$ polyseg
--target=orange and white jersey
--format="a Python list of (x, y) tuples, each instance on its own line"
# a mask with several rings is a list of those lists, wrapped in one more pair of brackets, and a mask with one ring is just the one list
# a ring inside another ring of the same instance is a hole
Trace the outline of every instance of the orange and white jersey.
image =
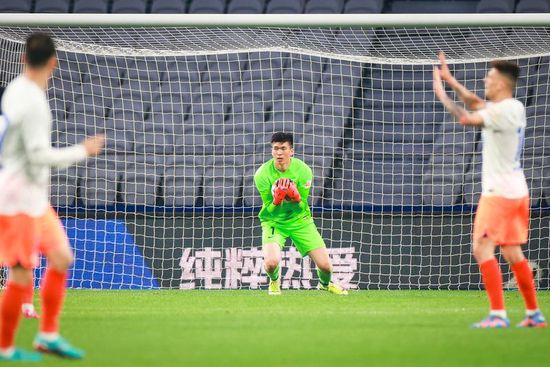
[(521, 102), (512, 98), (497, 102), (488, 102), (485, 109), (479, 111), (485, 123), (482, 132), (483, 149), (482, 154), (482, 194), (489, 196), (499, 196), (511, 199), (529, 196), (526, 180), (521, 165), (521, 158), (524, 142), (526, 119), (525, 108)]
[(49, 173), (50, 167), (65, 168), (87, 157), (86, 149), (81, 145), (58, 149), (52, 148), (50, 138), (52, 121), (52, 117), (45, 91), (24, 75), (20, 75), (8, 85), (3, 95), (2, 102), (3, 115), (0, 120), (0, 215), (10, 215), (25, 214), (35, 217), (43, 215), (49, 209)]

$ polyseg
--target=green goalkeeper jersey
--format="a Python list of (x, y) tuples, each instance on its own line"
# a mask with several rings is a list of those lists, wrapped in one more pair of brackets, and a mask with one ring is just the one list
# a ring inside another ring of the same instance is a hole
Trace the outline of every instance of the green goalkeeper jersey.
[[(254, 177), (255, 184), (261, 196), (263, 205), (259, 215), (260, 222), (290, 223), (298, 219), (306, 217), (311, 217), (310, 209), (307, 203), (312, 180), (312, 171), (309, 166), (299, 159), (295, 158), (291, 158), (290, 165), (284, 173), (276, 169), (274, 159), (269, 160), (258, 169)], [(273, 205), (272, 186), (279, 178), (288, 178), (294, 182), (300, 194), (302, 201), (299, 203), (290, 202), (286, 197), (280, 205)]]

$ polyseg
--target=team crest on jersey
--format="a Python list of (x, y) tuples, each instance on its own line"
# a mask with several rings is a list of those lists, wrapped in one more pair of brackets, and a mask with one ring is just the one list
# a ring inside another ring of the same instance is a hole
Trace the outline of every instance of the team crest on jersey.
[(311, 186), (311, 180), (308, 180), (305, 184), (305, 188), (308, 188), (308, 190)]

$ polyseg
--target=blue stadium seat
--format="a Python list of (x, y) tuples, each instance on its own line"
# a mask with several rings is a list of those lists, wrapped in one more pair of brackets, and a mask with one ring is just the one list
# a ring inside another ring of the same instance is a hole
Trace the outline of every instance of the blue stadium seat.
[(490, 0), (481, 0), (478, 4), (476, 10), (477, 13), (513, 13), (514, 11), (516, 0), (502, 0), (498, 1)]
[(230, 207), (237, 206), (242, 198), (241, 190), (243, 179), (244, 164), (242, 156), (232, 156), (228, 155), (216, 156), (206, 158), (205, 164), (204, 185), (204, 206), (209, 207)]
[(516, 6), (515, 13), (550, 13), (550, 2), (546, 0), (519, 0)]
[(421, 13), (475, 13), (478, 0), (452, 0), (444, 1), (422, 0), (395, 0), (391, 3), (391, 7), (388, 13), (403, 13), (408, 14)]
[(133, 13), (146, 13), (147, 4), (147, 0), (113, 0), (111, 11), (113, 13), (122, 13), (126, 14)]
[(333, 161), (333, 157), (328, 157), (316, 155), (309, 155), (299, 150), (295, 153), (295, 157), (299, 158), (311, 168), (313, 173), (313, 180), (310, 191), (308, 203), (315, 206), (319, 206), (323, 205), (324, 197), (325, 182), (332, 170)]
[(421, 91), (431, 89), (432, 72), (431, 68), (423, 66), (418, 66), (410, 67), (404, 66), (394, 67), (382, 66), (378, 67), (374, 66), (371, 68), (367, 69), (369, 82), (370, 81), (373, 89), (390, 90), (416, 90)]
[(370, 13), (377, 14), (382, 12), (384, 5), (384, 0), (371, 0), (367, 1), (361, 0), (348, 0), (346, 4), (344, 9), (344, 13), (354, 13), (358, 14), (365, 13)]
[(94, 1), (84, 0), (74, 0), (73, 13), (108, 13), (108, 0), (98, 0)]
[(343, 162), (343, 166), (337, 177), (334, 178), (332, 197), (331, 203), (335, 206), (354, 207), (359, 208), (366, 206), (418, 206), (422, 204), (422, 162), (414, 159), (409, 159), (401, 161), (395, 160), (387, 162), (383, 161), (360, 161), (347, 158)]
[(334, 127), (327, 124), (325, 125), (317, 125), (318, 119), (314, 119), (314, 123), (305, 124), (303, 133), (295, 134), (295, 144), (297, 149), (304, 154), (332, 157), (337, 149), (341, 146), (343, 129), (342, 127)]
[(304, 5), (304, 0), (271, 0), (268, 4), (266, 9), (266, 13), (273, 14), (294, 14), (303, 13)]
[(192, 83), (200, 81), (199, 61), (195, 58), (190, 58), (174, 61), (170, 61), (165, 65), (166, 69), (163, 75), (163, 80), (177, 82), (190, 82)]
[[(134, 151), (139, 154), (152, 155), (170, 155), (174, 154), (175, 146), (175, 134), (168, 132), (170, 127), (159, 124), (147, 123), (144, 124), (146, 131), (134, 132), (133, 137)], [(156, 125), (159, 127), (160, 131), (154, 131)]]
[(203, 183), (204, 171), (204, 157), (191, 155), (176, 155), (171, 157), (166, 166), (164, 172), (164, 177), (163, 202), (166, 207), (191, 207), (198, 204), (199, 190)]
[(265, 0), (231, 0), (228, 6), (227, 13), (242, 14), (262, 14), (265, 7)]
[[(108, 154), (122, 154), (126, 152), (132, 152), (134, 149), (134, 140), (135, 120), (131, 120), (129, 117), (129, 113), (120, 114), (118, 113), (111, 118), (96, 121), (96, 124), (87, 126), (87, 135), (93, 135), (100, 133), (105, 134), (105, 152)], [(119, 116), (128, 117), (127, 121)]]
[(351, 81), (350, 85), (356, 85), (360, 82), (362, 75), (363, 70), (362, 68), (362, 64), (355, 62), (351, 62), (343, 60), (329, 60), (326, 65), (324, 71), (322, 79), (323, 81), (332, 82), (347, 82)]
[(78, 185), (79, 185), (78, 178), (78, 170), (77, 166), (73, 166), (62, 170), (52, 169), (50, 181), (50, 202), (55, 208), (75, 206), (76, 205)]
[(0, 12), (7, 13), (24, 13), (31, 12), (32, 0), (4, 0), (0, 2)]
[(181, 0), (153, 0), (151, 7), (151, 13), (185, 13), (185, 3)]
[(337, 14), (341, 13), (343, 9), (344, 1), (342, 0), (309, 0), (305, 7), (305, 13), (314, 14)]
[(174, 149), (176, 155), (206, 155), (213, 154), (215, 150), (212, 126), (223, 123), (223, 118), (213, 121), (209, 121), (215, 118), (215, 115), (209, 116), (191, 115), (189, 120), (183, 125), (184, 131), (182, 135), (175, 135)]
[(339, 44), (344, 48), (352, 48), (358, 50), (364, 50), (366, 54), (371, 46), (375, 37), (375, 31), (371, 29), (342, 29), (337, 32), (335, 36)]
[(68, 13), (70, 8), (70, 0), (40, 0), (36, 2), (34, 12), (37, 13)]
[(450, 206), (460, 204), (462, 189), (464, 182), (464, 177), (467, 165), (466, 160), (470, 160), (468, 156), (462, 155), (458, 153), (445, 155), (434, 154), (430, 159), (427, 165), (422, 179), (423, 197), (423, 204), (431, 206)]
[(104, 118), (106, 115), (106, 110), (104, 100), (101, 96), (97, 95), (87, 94), (83, 94), (75, 99), (73, 106), (72, 111), (76, 119), (80, 114), (84, 118), (86, 122), (91, 122), (95, 118)]
[(81, 188), (80, 186), (81, 200), (85, 207), (102, 207), (116, 204), (117, 186), (121, 179), (121, 175), (124, 170), (124, 159), (126, 158), (119, 153), (112, 155), (101, 155), (86, 162), (86, 168), (81, 177)]
[(192, 0), (189, 6), (188, 12), (197, 14), (201, 13), (206, 14), (223, 14), (225, 11), (225, 0)]
[(142, 206), (155, 206), (161, 177), (163, 177), (166, 157), (162, 156), (136, 154), (132, 154), (127, 156), (125, 163), (125, 168), (122, 175), (121, 182), (121, 199), (124, 204)]
[(145, 81), (153, 81), (160, 82), (160, 73), (158, 69), (154, 65), (150, 65), (145, 61), (141, 61), (129, 62), (124, 66), (128, 69), (125, 74), (125, 78), (130, 79)]

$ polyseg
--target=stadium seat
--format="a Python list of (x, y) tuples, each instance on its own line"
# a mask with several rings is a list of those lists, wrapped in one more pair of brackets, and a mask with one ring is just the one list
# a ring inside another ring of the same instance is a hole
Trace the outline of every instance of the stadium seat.
[(181, 0), (153, 0), (151, 7), (151, 13), (185, 13), (185, 3)]
[(502, 0), (498, 1), (490, 0), (481, 0), (478, 4), (476, 10), (477, 13), (513, 13), (514, 11), (516, 0)]
[(82, 186), (80, 187), (81, 199), (85, 207), (102, 207), (116, 204), (117, 186), (121, 179), (122, 172), (124, 172), (125, 158), (120, 152), (112, 155), (101, 155), (86, 162), (86, 168), (81, 179)]
[(170, 61), (165, 64), (165, 70), (161, 70), (163, 74), (163, 80), (176, 83), (185, 82), (190, 82), (192, 83), (199, 82), (200, 79), (199, 62), (196, 58), (186, 58), (180, 60)]
[(199, 189), (203, 186), (204, 168), (204, 157), (191, 155), (175, 155), (170, 158), (165, 167), (164, 172), (163, 202), (166, 207), (191, 207), (199, 204), (198, 200), (199, 196)]
[(315, 14), (337, 14), (341, 13), (343, 9), (344, 1), (342, 0), (309, 0), (306, 5), (304, 13)]
[(113, 13), (123, 13), (127, 14), (132, 13), (146, 13), (147, 1), (145, 0), (113, 0), (111, 11)]
[(97, 0), (93, 1), (85, 0), (74, 0), (73, 13), (108, 13), (108, 0)]
[(242, 14), (262, 14), (265, 7), (265, 0), (231, 0), (229, 4), (228, 3), (227, 13)]
[(433, 206), (450, 206), (460, 204), (462, 189), (464, 182), (464, 176), (467, 165), (465, 162), (469, 157), (457, 154), (453, 156), (438, 155), (434, 154), (426, 166), (426, 170), (423, 174), (422, 182), (423, 204)]
[(219, 156), (215, 155), (212, 157), (208, 157), (205, 162), (204, 189), (204, 206), (209, 207), (231, 207), (239, 205), (242, 201), (241, 190), (243, 179), (243, 174), (244, 164), (242, 156), (235, 156), (225, 155)]
[[(262, 205), (262, 201), (260, 195), (257, 190), (254, 181), (254, 175), (259, 167), (264, 162), (258, 163), (254, 162), (252, 156), (245, 156), (245, 165), (243, 183), (243, 206), (248, 207), (253, 207), (260, 208)], [(266, 155), (265, 162), (271, 158)]]
[(346, 4), (344, 9), (344, 13), (357, 13), (355, 14), (368, 13), (377, 14), (382, 12), (384, 5), (384, 0), (372, 0), (368, 1), (360, 0), (348, 0)]
[(78, 181), (78, 172), (79, 168), (76, 166), (72, 166), (66, 169), (52, 169), (50, 181), (50, 201), (53, 207), (58, 208), (75, 206), (77, 201), (77, 195), (79, 182)]
[(454, 0), (444, 1), (422, 0), (394, 0), (392, 3), (388, 13), (403, 13), (407, 14), (422, 13), (475, 13), (478, 0)]
[(225, 0), (192, 0), (189, 6), (188, 12), (198, 14), (202, 13), (203, 14), (223, 14), (225, 11)]
[(40, 0), (36, 2), (34, 12), (37, 13), (68, 13), (70, 8), (71, 0)]
[(550, 13), (550, 2), (546, 0), (519, 0), (516, 6), (515, 13)]
[(164, 173), (164, 168), (166, 165), (162, 159), (167, 159), (163, 156), (137, 154), (133, 154), (126, 157), (125, 167), (121, 179), (121, 199), (124, 204), (128, 205), (147, 206), (151, 207), (156, 205), (157, 195), (161, 178)]
[(364, 206), (418, 206), (422, 204), (421, 188), (422, 182), (421, 161), (410, 159), (401, 161), (395, 160), (389, 162), (379, 161), (362, 161), (344, 158), (342, 170), (338, 170), (333, 182), (332, 205), (338, 207), (342, 205), (347, 208), (352, 207), (360, 208)]
[(31, 12), (32, 0), (4, 0), (0, 2), (0, 12), (7, 13), (24, 13)]
[(304, 0), (271, 0), (268, 4), (266, 9), (266, 13), (271, 14), (294, 14), (303, 13), (304, 5)]

